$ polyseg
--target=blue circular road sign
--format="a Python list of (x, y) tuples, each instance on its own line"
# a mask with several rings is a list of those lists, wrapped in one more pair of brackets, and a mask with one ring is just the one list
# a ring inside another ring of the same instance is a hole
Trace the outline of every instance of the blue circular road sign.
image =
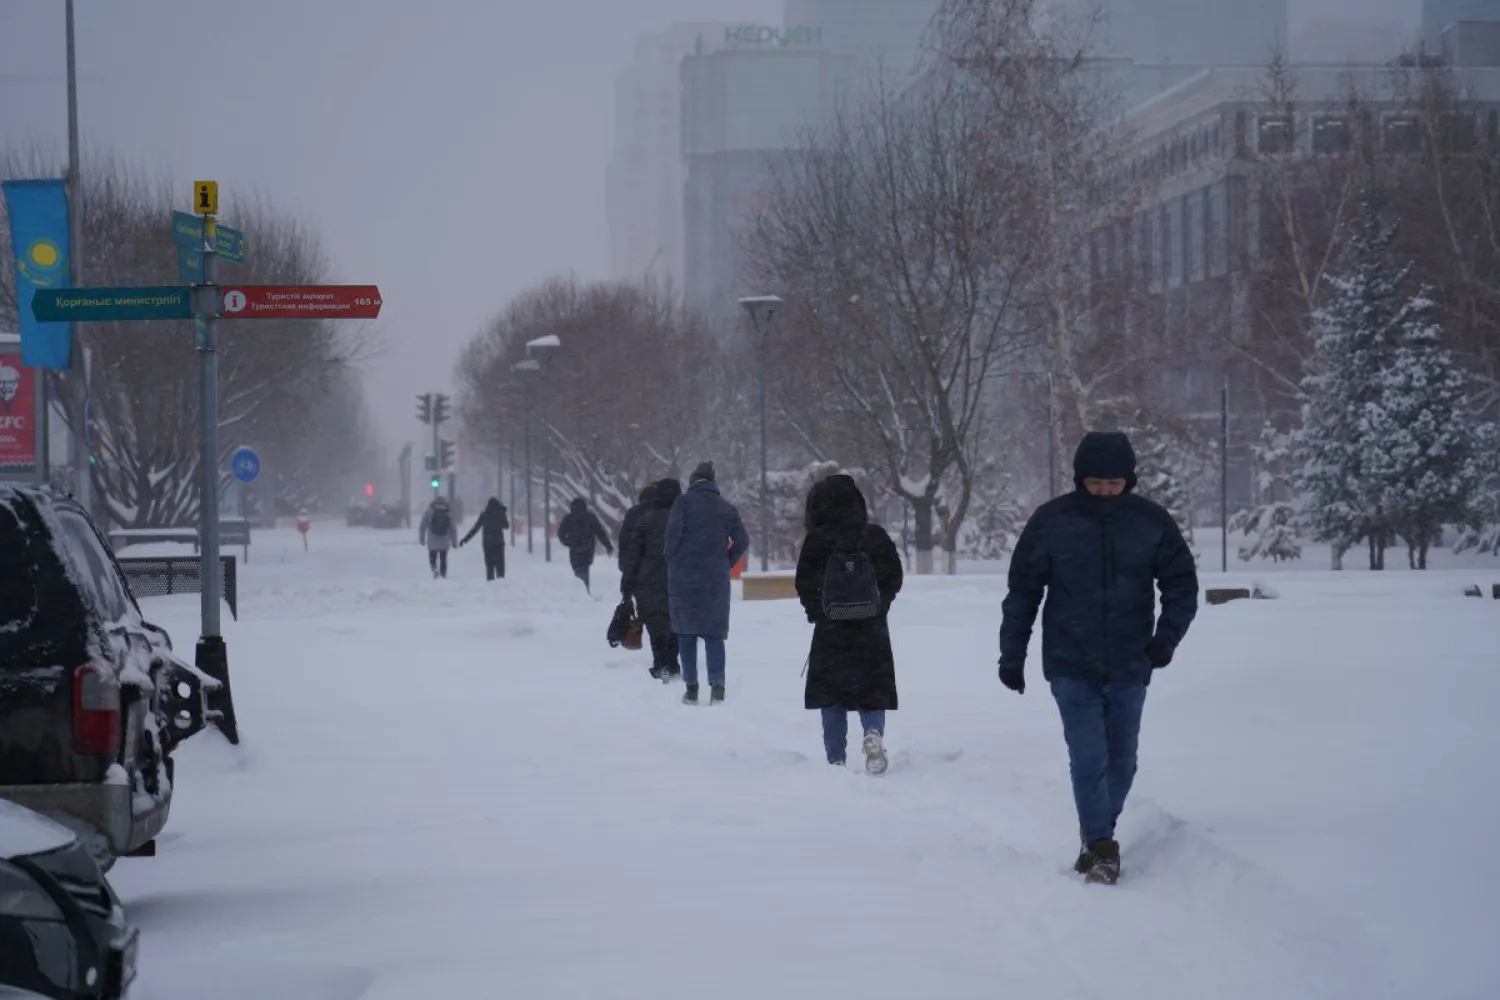
[(236, 479), (247, 484), (252, 482), (259, 476), (261, 463), (255, 451), (247, 447), (242, 447), (233, 454), (230, 461), (230, 469)]

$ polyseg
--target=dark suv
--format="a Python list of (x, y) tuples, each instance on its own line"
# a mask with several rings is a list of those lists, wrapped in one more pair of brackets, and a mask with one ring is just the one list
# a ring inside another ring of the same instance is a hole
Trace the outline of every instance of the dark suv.
[(45, 488), (0, 484), (0, 731), (0, 795), (70, 827), (105, 869), (119, 856), (148, 851), (167, 820), (172, 793), (173, 747), (202, 729), (207, 719), (205, 692), (218, 684), (174, 655), (168, 633), (144, 620), (112, 551), (84, 509), (69, 496)]

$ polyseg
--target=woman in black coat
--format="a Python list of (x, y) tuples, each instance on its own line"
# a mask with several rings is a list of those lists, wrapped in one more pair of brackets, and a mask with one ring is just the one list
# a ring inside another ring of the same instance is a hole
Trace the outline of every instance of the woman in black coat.
[[(884, 773), (888, 763), (884, 745), (885, 713), (898, 708), (893, 654), (886, 616), (903, 583), (903, 570), (899, 553), (885, 529), (869, 523), (866, 502), (851, 476), (835, 474), (814, 485), (806, 505), (806, 534), (796, 571), (796, 589), (809, 621), (815, 625), (808, 667), (805, 706), (822, 712), (825, 749), (830, 765), (845, 765), (849, 711), (858, 711), (864, 732), (863, 748), (869, 773)], [(862, 553), (871, 561), (879, 593), (878, 612), (872, 617), (854, 620), (830, 620), (824, 613), (823, 587), (829, 559), (833, 555)]]
[(482, 531), (481, 541), (487, 580), (503, 579), (505, 575), (505, 560), (506, 534), (510, 529), (509, 513), (498, 498), (492, 496), (472, 527), (459, 543), (459, 547), (464, 546)]
[(671, 618), (667, 558), (665, 552), (667, 525), (672, 507), (683, 491), (676, 479), (665, 479), (649, 487), (642, 496), (644, 506), (627, 535), (622, 532), (621, 555), (622, 591), (624, 598), (634, 600), (637, 613), (649, 634), (653, 655), (652, 676), (667, 683), (680, 674), (677, 638), (673, 631)]

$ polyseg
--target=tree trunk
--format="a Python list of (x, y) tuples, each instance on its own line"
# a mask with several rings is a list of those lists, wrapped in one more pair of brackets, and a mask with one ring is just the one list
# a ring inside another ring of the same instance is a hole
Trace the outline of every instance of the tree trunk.
[(1416, 568), (1425, 571), (1428, 567), (1427, 560), (1430, 543), (1425, 538), (1418, 548), (1418, 559)]
[(935, 503), (932, 497), (922, 497), (911, 500), (914, 524), (914, 540), (916, 552), (916, 571), (918, 575), (931, 575), (934, 571), (934, 541), (933, 520)]

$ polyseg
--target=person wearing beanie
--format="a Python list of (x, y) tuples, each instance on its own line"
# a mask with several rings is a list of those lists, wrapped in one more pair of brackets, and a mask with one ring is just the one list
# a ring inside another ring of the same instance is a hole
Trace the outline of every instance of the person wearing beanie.
[(725, 644), (729, 631), (731, 592), (731, 569), (749, 549), (749, 537), (737, 509), (720, 495), (711, 461), (703, 463), (689, 477), (689, 489), (673, 503), (668, 519), (665, 546), (668, 568), (669, 607), (672, 630), (678, 637), (682, 676), (686, 686), (684, 704), (697, 704), (699, 691), (697, 661), (699, 639), (704, 645), (712, 704), (725, 700)]
[[(999, 680), (1010, 690), (1025, 694), (1024, 666), (1038, 609), (1042, 611), (1042, 670), (1061, 714), (1082, 844), (1074, 869), (1091, 882), (1113, 884), (1120, 875), (1120, 848), (1114, 832), (1136, 773), (1138, 740), (1147, 688), (1155, 671), (1168, 667), (1197, 612), (1199, 587), (1194, 558), (1170, 512), (1136, 493), (1136, 455), (1125, 433), (1088, 432), (1074, 457), (1075, 491), (1044, 503), (1028, 520), (1012, 555), (1000, 634)], [(1156, 614), (1154, 587), (1160, 590), (1160, 614)]]

